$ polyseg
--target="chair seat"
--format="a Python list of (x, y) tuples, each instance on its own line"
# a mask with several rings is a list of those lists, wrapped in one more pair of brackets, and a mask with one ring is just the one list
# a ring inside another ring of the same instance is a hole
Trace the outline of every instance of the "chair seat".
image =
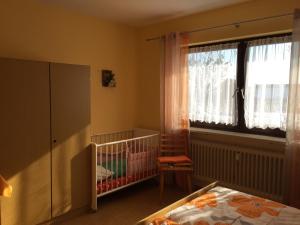
[(162, 164), (168, 164), (185, 163), (192, 163), (192, 160), (188, 157), (185, 155), (179, 155), (177, 156), (164, 156), (158, 157), (158, 162)]

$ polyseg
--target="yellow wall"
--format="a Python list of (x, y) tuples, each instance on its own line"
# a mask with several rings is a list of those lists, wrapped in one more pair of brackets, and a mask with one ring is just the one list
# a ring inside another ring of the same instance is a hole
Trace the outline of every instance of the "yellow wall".
[[(77, 64), (86, 64), (91, 66), (91, 103), (92, 133), (130, 128), (136, 126), (159, 129), (159, 93), (160, 41), (145, 42), (146, 38), (163, 34), (170, 31), (183, 31), (229, 23), (244, 20), (291, 12), (295, 7), (296, 0), (259, 0), (198, 14), (145, 27), (138, 30), (133, 28), (92, 17), (51, 5), (44, 4), (39, 0), (1, 0), (0, 7), (0, 57), (5, 57), (36, 60)], [(193, 43), (246, 36), (262, 33), (274, 32), (291, 29), (292, 25), (292, 18), (287, 18), (242, 25), (239, 29), (233, 28), (224, 28), (201, 33), (195, 33), (190, 37)], [(117, 88), (102, 88), (100, 82), (100, 69), (111, 69), (116, 74)]]
[[(135, 126), (137, 122), (137, 46), (137, 30), (127, 26), (114, 23), (81, 14), (75, 11), (67, 10), (50, 4), (46, 4), (39, 0), (1, 0), (0, 5), (0, 57), (14, 58), (75, 64), (91, 65), (91, 125), (92, 133), (130, 128)], [(43, 149), (44, 156), (39, 153), (37, 147), (32, 154), (27, 157), (10, 161), (10, 166), (6, 167), (5, 176), (14, 186), (13, 198), (2, 202), (2, 223), (7, 224), (20, 224), (16, 221), (24, 220), (22, 224), (32, 224), (32, 220), (37, 221), (42, 221), (48, 218), (50, 202), (46, 203), (46, 197), (50, 199), (50, 175), (50, 158), (48, 149)], [(52, 180), (53, 196), (53, 217), (64, 211), (80, 207), (91, 199), (85, 182), (90, 179), (90, 168), (87, 154), (79, 154), (75, 156), (73, 151), (67, 150), (68, 154), (53, 152), (52, 164), (53, 172)], [(117, 88), (102, 88), (100, 81), (100, 69), (111, 69), (116, 74)], [(10, 152), (3, 145), (1, 149), (0, 157)], [(15, 152), (29, 150), (24, 148), (17, 148), (10, 146)], [(25, 206), (35, 198), (40, 199), (29, 207)], [(5, 94), (13, 96), (14, 89), (6, 90)], [(83, 143), (83, 139), (72, 135), (78, 140), (71, 143)], [(37, 191), (41, 186), (45, 188), (42, 196)], [(23, 208), (14, 205), (22, 200)], [(0, 82), (5, 80), (4, 74), (0, 74)], [(27, 132), (34, 136), (33, 128)], [(75, 184), (76, 180), (83, 182), (82, 185)], [(80, 195), (72, 196), (77, 192), (83, 191)], [(42, 169), (42, 177), (37, 169)], [(58, 207), (63, 202), (63, 210)], [(41, 202), (46, 204), (39, 208)], [(60, 175), (55, 177), (57, 170)], [(31, 182), (39, 178), (34, 184)], [(11, 206), (8, 210), (7, 203)], [(63, 188), (60, 184), (66, 184)], [(10, 178), (7, 172), (11, 173)], [(27, 128), (23, 126), (21, 130)], [(34, 144), (38, 145), (38, 140)], [(75, 165), (75, 169), (70, 167)], [(27, 187), (35, 187), (31, 189)]]
[[(4, 57), (37, 60), (76, 64), (84, 64), (91, 65), (92, 118), (92, 133), (130, 128), (136, 126), (137, 82), (137, 34), (135, 29), (125, 26), (105, 21), (98, 18), (82, 15), (74, 11), (70, 11), (36, 0), (2, 0), (0, 4), (0, 57)], [(102, 69), (111, 69), (116, 74), (117, 88), (101, 88), (99, 71)]]
[[(257, 0), (220, 9), (197, 14), (157, 24), (142, 28), (139, 32), (139, 49), (140, 53), (139, 64), (139, 111), (138, 115), (140, 127), (145, 127), (159, 129), (160, 125), (159, 120), (160, 113), (159, 108), (159, 81), (160, 65), (159, 61), (161, 49), (159, 40), (147, 42), (146, 38), (159, 36), (168, 32), (175, 31), (185, 31), (237, 22), (238, 21), (247, 20), (292, 12), (296, 6), (300, 8), (300, 1), (290, 0)], [(292, 17), (275, 19), (250, 23), (241, 25), (240, 28), (229, 27), (202, 32), (194, 33), (190, 36), (191, 43), (198, 43), (210, 41), (241, 37), (280, 31), (287, 30), (292, 28)]]

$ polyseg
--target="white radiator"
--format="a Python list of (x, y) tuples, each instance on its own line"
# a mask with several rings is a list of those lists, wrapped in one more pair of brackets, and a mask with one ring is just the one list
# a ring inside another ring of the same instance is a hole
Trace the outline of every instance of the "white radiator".
[(284, 158), (283, 153), (269, 152), (265, 150), (256, 149), (252, 149), (230, 145), (218, 144), (210, 142), (195, 140), (191, 140), (191, 155), (194, 165), (194, 178), (204, 181), (219, 180), (225, 185), (229, 186), (258, 195), (280, 201), (282, 200), (283, 192), (283, 180)]

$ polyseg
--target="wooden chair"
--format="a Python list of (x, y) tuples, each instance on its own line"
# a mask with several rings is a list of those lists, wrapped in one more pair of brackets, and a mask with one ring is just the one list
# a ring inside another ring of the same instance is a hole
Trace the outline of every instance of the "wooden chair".
[(193, 170), (192, 165), (192, 160), (188, 156), (188, 144), (187, 135), (183, 133), (179, 134), (161, 134), (160, 141), (160, 155), (157, 160), (160, 177), (160, 200), (161, 202), (164, 189), (164, 176), (166, 172), (181, 172), (185, 173), (187, 181), (188, 189), (189, 192), (192, 192), (192, 186), (191, 175)]

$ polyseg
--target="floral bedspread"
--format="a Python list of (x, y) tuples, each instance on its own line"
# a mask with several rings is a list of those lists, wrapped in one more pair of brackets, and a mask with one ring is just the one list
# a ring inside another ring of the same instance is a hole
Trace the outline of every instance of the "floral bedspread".
[(203, 195), (194, 199), (188, 203), (177, 208), (169, 212), (163, 217), (157, 218), (148, 225), (230, 225), (296, 225), (300, 225), (300, 210), (272, 201), (262, 198), (250, 195), (230, 189), (222, 187), (215, 187)]

